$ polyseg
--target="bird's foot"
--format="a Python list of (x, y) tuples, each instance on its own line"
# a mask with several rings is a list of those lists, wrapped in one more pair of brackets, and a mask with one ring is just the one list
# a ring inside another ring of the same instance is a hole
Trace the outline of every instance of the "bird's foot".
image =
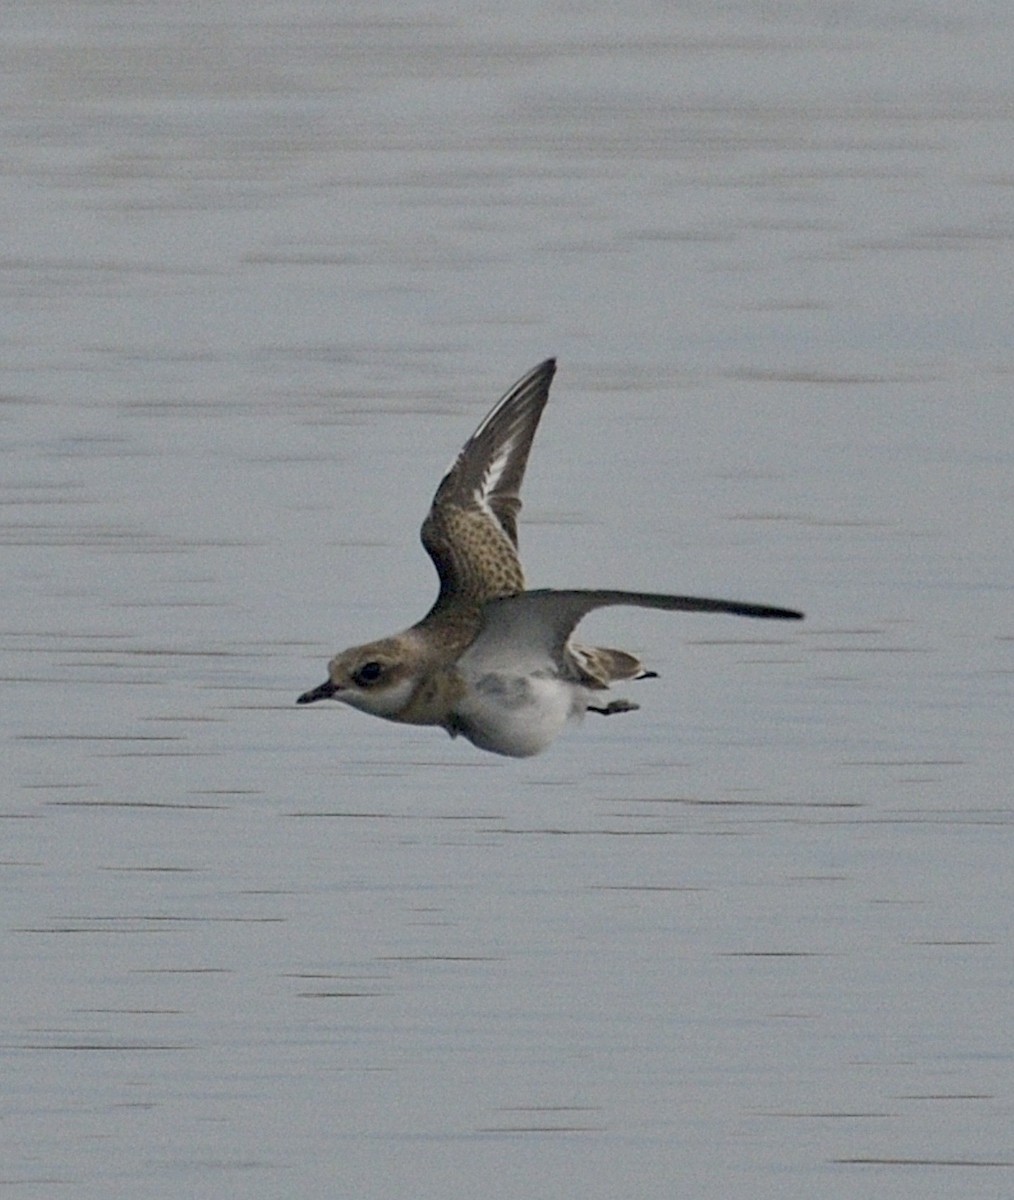
[(603, 715), (611, 715), (619, 713), (633, 712), (639, 710), (640, 706), (637, 704), (624, 699), (617, 699), (612, 701), (604, 707), (589, 706), (588, 711), (594, 712)]

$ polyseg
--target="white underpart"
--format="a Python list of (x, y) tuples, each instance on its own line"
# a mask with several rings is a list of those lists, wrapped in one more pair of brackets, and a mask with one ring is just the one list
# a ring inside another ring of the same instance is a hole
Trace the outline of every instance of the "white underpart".
[(460, 732), (477, 747), (491, 752), (514, 757), (526, 757), (540, 753), (554, 741), (570, 718), (582, 716), (588, 704), (588, 692), (584, 687), (561, 679), (554, 673), (518, 673), (507, 671), (492, 671), (468, 679), (468, 693), (456, 706), (455, 713), (460, 723)]
[(333, 698), (375, 716), (390, 719), (395, 718), (404, 708), (411, 696), (417, 681), (412, 678), (407, 678), (389, 687), (376, 686), (367, 690), (354, 687), (340, 689)]

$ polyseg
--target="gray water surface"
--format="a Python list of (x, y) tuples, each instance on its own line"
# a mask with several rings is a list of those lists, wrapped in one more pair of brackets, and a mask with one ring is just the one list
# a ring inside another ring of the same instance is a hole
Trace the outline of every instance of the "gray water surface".
[[(1014, 22), (1007, 4), (500, 6), (59, 3), (39, 0), (4, 15), (0, 287), (0, 584), (3, 705), (0, 1178), (13, 1195), (55, 1197), (658, 1198), (784, 1200), (1009, 1196), (1014, 1188), (1011, 1013), (1011, 549), (1014, 116), (1009, 95)], [(548, 353), (561, 363), (526, 484), (521, 544), (532, 584), (683, 591), (804, 607), (802, 627), (622, 610), (593, 615), (582, 635), (640, 652), (661, 678), (629, 686), (641, 712), (572, 729), (541, 759), (500, 760), (433, 730), (392, 726), (335, 706), (294, 707), (336, 648), (404, 627), (429, 607), (435, 580), (416, 533), (441, 472), (499, 393)]]

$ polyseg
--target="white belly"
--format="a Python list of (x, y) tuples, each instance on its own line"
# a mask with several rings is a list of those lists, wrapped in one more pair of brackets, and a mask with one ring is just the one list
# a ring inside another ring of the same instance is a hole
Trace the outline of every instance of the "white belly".
[(524, 675), (490, 672), (470, 681), (467, 693), (455, 707), (454, 732), (459, 733), (481, 749), (507, 756), (524, 757), (538, 754), (552, 743), (571, 717), (583, 714), (586, 706), (586, 688), (548, 675)]

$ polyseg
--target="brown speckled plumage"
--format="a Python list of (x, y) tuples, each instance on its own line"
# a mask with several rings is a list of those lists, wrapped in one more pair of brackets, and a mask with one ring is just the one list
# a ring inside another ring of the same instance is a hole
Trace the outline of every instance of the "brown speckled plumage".
[[(522, 506), (520, 493), (529, 454), (555, 371), (555, 360), (546, 360), (518, 382), (497, 404), (462, 449), (440, 485), (421, 531), (422, 542), (437, 568), (441, 588), (433, 607), (414, 629), (437, 632), (446, 650), (446, 661), (452, 662), (478, 632), (482, 606), (490, 600), (523, 592), (526, 583), (518, 552), (517, 520)], [(592, 688), (607, 688), (610, 682), (633, 678), (643, 672), (639, 659), (623, 651), (575, 646), (575, 667), (582, 680)]]
[(723, 612), (762, 618), (798, 618), (797, 612), (731, 601), (611, 590), (527, 591), (518, 552), (517, 520), (521, 508), (520, 491), (532, 442), (548, 397), (556, 362), (549, 358), (523, 377), (494, 407), (462, 449), (441, 482), (420, 533), (439, 576), (439, 591), (433, 606), (418, 623), (400, 633), (342, 651), (329, 662), (329, 680), (297, 698), (302, 705), (331, 697), (379, 717), (405, 723), (442, 726), (451, 736), (463, 736), (479, 748), (519, 758), (541, 752), (570, 718), (589, 711), (606, 715), (634, 711), (637, 706), (622, 698), (602, 703), (599, 695), (616, 681), (650, 676), (635, 655), (616, 649), (583, 647), (570, 639), (582, 617), (597, 608), (622, 604), (671, 611)]
[(425, 625), (446, 617), (448, 608), (462, 616), (466, 608), (476, 612), (490, 599), (515, 593), (524, 589), (524, 575), (518, 555), (517, 518), (521, 508), (520, 491), (532, 442), (544, 409), (555, 370), (555, 360), (549, 359), (530, 372), (501, 399), (464, 446), (438, 488), (421, 532), (422, 542), (434, 562), (440, 581), (440, 591), (434, 606), (420, 624)]
[(437, 636), (446, 650), (446, 661), (453, 661), (479, 630), (481, 608), (488, 600), (522, 591), (526, 583), (517, 550), (517, 518), (521, 508), (520, 491), (531, 445), (547, 400), (556, 362), (550, 358), (523, 377), (496, 405), (462, 449), (442, 481), (421, 530), (421, 539), (438, 572), (440, 587), (435, 603), (415, 628)]

